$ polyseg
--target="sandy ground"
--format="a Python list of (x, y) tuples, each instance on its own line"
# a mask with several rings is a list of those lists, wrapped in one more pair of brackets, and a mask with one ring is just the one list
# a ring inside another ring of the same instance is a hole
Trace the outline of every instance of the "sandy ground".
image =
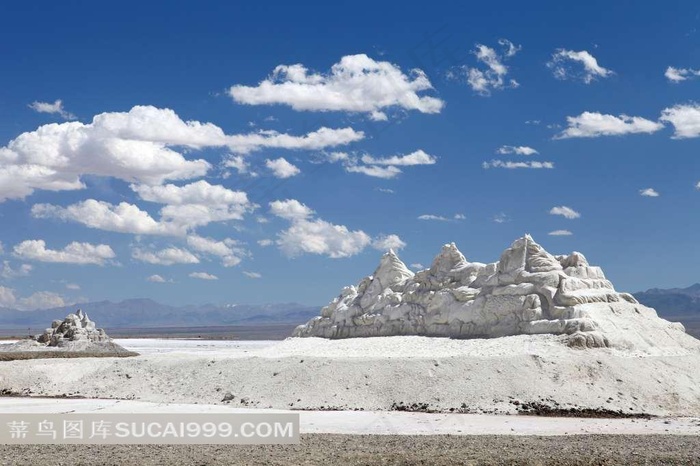
[(675, 348), (656, 348), (653, 354), (628, 352), (610, 349), (576, 350), (562, 346), (554, 338), (518, 336), (487, 340), (456, 340), (420, 337), (398, 337), (345, 340), (291, 339), (279, 342), (236, 342), (189, 340), (120, 340), (116, 342), (143, 355), (133, 358), (13, 361), (2, 363), (0, 390), (37, 396), (73, 396), (138, 400), (160, 403), (221, 404), (225, 397), (233, 399), (226, 404), (238, 407), (318, 410), (339, 409), (386, 410), (406, 409), (445, 412), (492, 413), (516, 413), (525, 404), (544, 405), (554, 409), (580, 408), (671, 416), (700, 416), (700, 355)]
[(0, 465), (28, 465), (49, 464), (58, 466), (97, 465), (203, 466), (216, 465), (412, 465), (577, 465), (685, 465), (700, 464), (700, 436), (641, 436), (591, 435), (558, 437), (477, 436), (369, 436), (313, 434), (302, 436), (302, 444), (285, 446), (158, 445), (146, 446), (80, 446), (76, 445), (14, 446), (0, 446)]

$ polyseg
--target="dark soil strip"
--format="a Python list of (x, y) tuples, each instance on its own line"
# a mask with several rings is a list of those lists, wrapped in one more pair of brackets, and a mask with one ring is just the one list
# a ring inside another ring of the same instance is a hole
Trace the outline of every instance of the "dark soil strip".
[(0, 464), (7, 466), (48, 464), (55, 465), (151, 465), (173, 466), (196, 465), (200, 466), (229, 465), (406, 465), (542, 465), (546, 466), (621, 465), (687, 465), (700, 463), (700, 437), (672, 435), (574, 435), (545, 437), (525, 436), (451, 436), (337, 435), (316, 434), (303, 436), (300, 445), (236, 446), (214, 445), (133, 445), (111, 446), (79, 445), (0, 445)]
[(121, 357), (130, 357), (137, 356), (140, 354), (129, 351), (110, 353), (104, 352), (97, 352), (43, 351), (8, 352), (4, 352), (0, 351), (0, 361), (28, 360), (33, 359), (62, 358), (84, 358)]

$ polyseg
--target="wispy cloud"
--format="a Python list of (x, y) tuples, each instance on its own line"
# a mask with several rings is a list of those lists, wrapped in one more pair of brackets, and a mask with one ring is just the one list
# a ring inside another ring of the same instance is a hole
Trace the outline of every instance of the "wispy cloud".
[(640, 117), (632, 116), (628, 116), (623, 114), (618, 116), (593, 112), (585, 112), (578, 116), (567, 117), (568, 128), (556, 136), (555, 139), (580, 138), (589, 138), (605, 136), (617, 136), (629, 134), (645, 133), (648, 134), (661, 130), (664, 126), (663, 124)]
[(569, 207), (565, 206), (557, 206), (559, 207), (554, 207), (548, 212), (552, 215), (559, 215), (564, 217), (568, 219), (576, 219), (581, 217), (580, 213)]
[(533, 148), (526, 146), (514, 146), (504, 145), (497, 149), (496, 153), (504, 155), (507, 154), (525, 155), (527, 156), (532, 155), (540, 153)]
[(476, 44), (474, 54), (481, 65), (481, 68), (464, 66), (452, 71), (448, 73), (448, 78), (465, 78), (469, 86), (478, 94), (484, 96), (489, 96), (493, 90), (498, 90), (508, 88), (515, 88), (519, 86), (518, 82), (514, 79), (507, 79), (508, 71), (508, 67), (503, 63), (508, 59), (514, 56), (521, 48), (506, 39), (500, 39), (498, 44), (502, 47), (500, 53), (495, 49), (482, 44)]
[(651, 197), (658, 197), (661, 195), (655, 189), (651, 188), (647, 188), (639, 191), (640, 196)]
[(333, 163), (337, 162), (341, 163), (345, 171), (351, 173), (360, 173), (368, 176), (385, 179), (391, 179), (396, 177), (403, 172), (400, 167), (411, 167), (425, 165), (432, 165), (437, 162), (437, 158), (420, 149), (411, 153), (403, 155), (396, 155), (382, 158), (376, 157), (366, 154), (359, 156), (354, 154), (342, 152), (333, 152), (325, 155), (322, 161)]
[(437, 162), (437, 158), (421, 150), (416, 151), (406, 155), (395, 156), (384, 158), (377, 158), (367, 155), (361, 156), (361, 161), (366, 164), (371, 165), (405, 166), (428, 165), (432, 165)]
[(204, 272), (193, 272), (188, 275), (191, 279), (192, 278), (203, 280), (218, 280), (219, 278), (215, 275)]
[(62, 100), (58, 99), (52, 103), (36, 101), (30, 104), (29, 103), (29, 107), (39, 113), (56, 114), (67, 120), (72, 120), (77, 117), (64, 109)]
[(242, 273), (249, 278), (254, 279), (258, 279), (262, 278), (262, 275), (260, 273), (247, 271), (243, 271)]
[(19, 267), (15, 268), (12, 267), (9, 261), (4, 261), (0, 269), (0, 278), (4, 279), (9, 280), (20, 277), (24, 277), (28, 276), (31, 272), (33, 268), (30, 264), (21, 264)]
[(685, 68), (676, 68), (669, 66), (665, 71), (664, 75), (669, 81), (673, 83), (677, 83), (691, 79), (695, 78), (700, 77), (700, 70)]
[(553, 236), (570, 236), (574, 234), (571, 231), (567, 230), (556, 230), (548, 233), (548, 235)]
[(510, 219), (508, 215), (502, 212), (497, 214), (492, 217), (493, 222), (501, 224), (510, 221)]
[(555, 77), (562, 80), (573, 79), (582, 81), (587, 84), (598, 78), (605, 78), (615, 74), (610, 70), (599, 65), (597, 60), (588, 51), (578, 51), (559, 49), (552, 56), (552, 60), (546, 64), (552, 71)]
[(516, 169), (554, 169), (554, 163), (547, 161), (542, 162), (538, 161), (512, 161), (492, 160), (489, 162), (483, 162), (481, 166), (485, 169), (493, 168)]
[(439, 215), (429, 214), (424, 214), (417, 217), (419, 220), (428, 221), (440, 221), (444, 222), (457, 221), (466, 220), (466, 215), (459, 213), (455, 213), (452, 217), (448, 217)]
[(160, 275), (156, 274), (154, 274), (146, 278), (146, 281), (154, 283), (165, 283), (170, 282)]

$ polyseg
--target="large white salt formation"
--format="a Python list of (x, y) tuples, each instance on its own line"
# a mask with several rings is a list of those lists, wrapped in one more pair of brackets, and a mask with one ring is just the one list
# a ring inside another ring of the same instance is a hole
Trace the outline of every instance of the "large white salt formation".
[(469, 263), (453, 243), (444, 246), (429, 269), (413, 274), (392, 250), (384, 255), (374, 274), (365, 278), (356, 286), (345, 287), (340, 295), (320, 311), (321, 315), (296, 328), (294, 336), (336, 338), (405, 335), (439, 336), (461, 338), (488, 338), (524, 334), (547, 334), (562, 335), (561, 340), (573, 347), (602, 347), (647, 348), (653, 346), (697, 347), (697, 340), (685, 334), (683, 326), (659, 318), (654, 310), (639, 304), (631, 294), (617, 292), (599, 267), (590, 266), (583, 254), (575, 252), (567, 256), (552, 256), (527, 234), (513, 243), (495, 264)]

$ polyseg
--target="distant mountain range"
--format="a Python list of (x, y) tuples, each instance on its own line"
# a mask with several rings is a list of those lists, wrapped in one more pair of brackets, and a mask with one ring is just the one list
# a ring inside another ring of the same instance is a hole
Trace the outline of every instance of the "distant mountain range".
[(54, 319), (62, 319), (68, 314), (75, 311), (79, 308), (86, 312), (99, 327), (111, 328), (199, 327), (212, 326), (295, 323), (300, 324), (319, 314), (320, 306), (308, 306), (295, 303), (267, 304), (260, 305), (234, 304), (217, 305), (213, 304), (180, 306), (172, 306), (161, 304), (150, 299), (130, 299), (118, 302), (105, 301), (85, 303), (65, 307), (42, 310), (28, 311), (0, 308), (0, 327), (7, 329), (46, 328)]
[(661, 289), (655, 288), (642, 292), (633, 293), (639, 302), (647, 306), (655, 308), (661, 316), (666, 318), (670, 317), (700, 319), (700, 282), (686, 288), (681, 288)]
[[(210, 326), (275, 324), (301, 324), (320, 314), (320, 306), (308, 306), (295, 303), (266, 304), (260, 305), (238, 304), (213, 304), (178, 306), (165, 305), (149, 299), (130, 299), (117, 302), (107, 301), (85, 303), (65, 307), (31, 311), (22, 311), (0, 307), (0, 328), (9, 329), (42, 329), (49, 326), (53, 319), (61, 319), (80, 308), (87, 313), (100, 327), (107, 328), (205, 327)], [(655, 289), (634, 293), (635, 297), (643, 304), (656, 309), (661, 317), (685, 321), (700, 321), (700, 283), (685, 288)]]

